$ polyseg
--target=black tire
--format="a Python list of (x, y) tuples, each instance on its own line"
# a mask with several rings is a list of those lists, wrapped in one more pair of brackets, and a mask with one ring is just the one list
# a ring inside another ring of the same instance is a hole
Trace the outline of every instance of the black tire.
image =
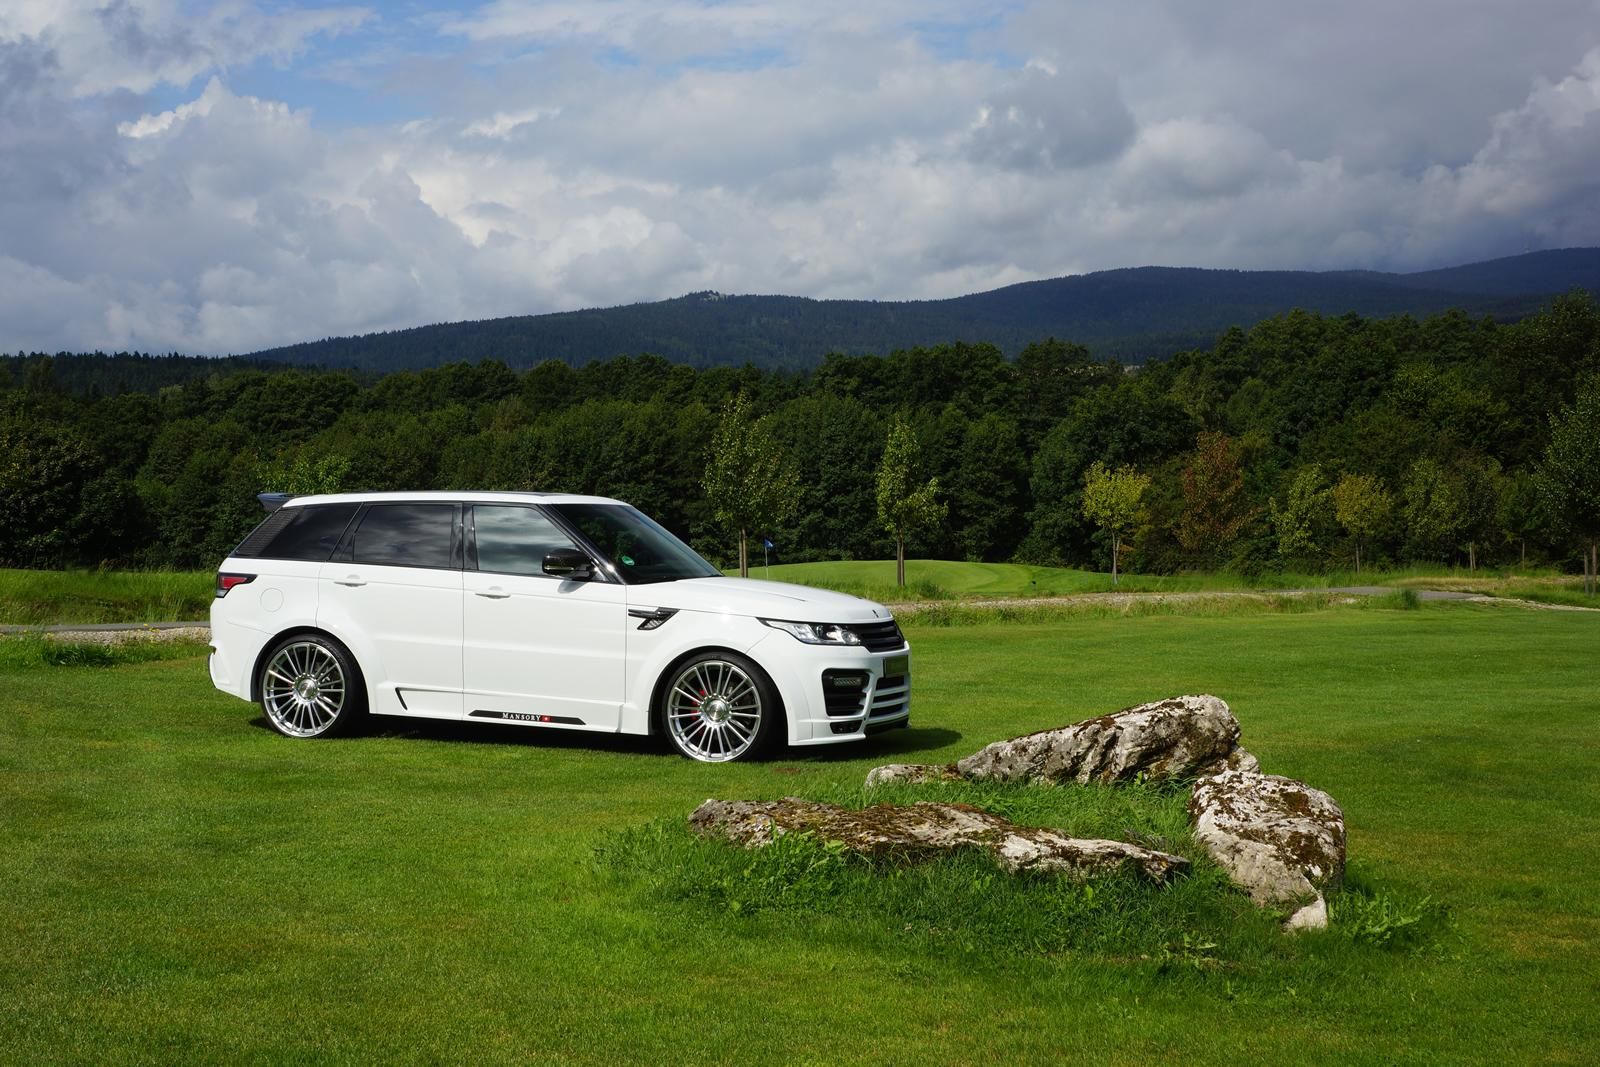
[(679, 662), (663, 676), (657, 703), (657, 713), (664, 732), (681, 755), (700, 762), (726, 762), (753, 759), (767, 754), (786, 738), (787, 724), (782, 703), (768, 674), (747, 657), (728, 651), (708, 651)]
[(354, 658), (342, 644), (324, 634), (296, 634), (277, 642), (262, 660), (259, 682), (262, 710), (270, 726), (284, 736), (297, 739), (326, 738), (350, 733), (365, 716), (367, 699), (364, 681)]

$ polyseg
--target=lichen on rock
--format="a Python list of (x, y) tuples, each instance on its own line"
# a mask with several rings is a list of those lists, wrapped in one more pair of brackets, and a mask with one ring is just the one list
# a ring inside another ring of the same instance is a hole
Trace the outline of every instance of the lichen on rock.
[[(1179, 781), (1226, 766), (1236, 753), (1241, 728), (1225, 702), (1212, 695), (1187, 695), (1151, 702), (1065, 726), (993, 743), (949, 766), (892, 764), (869, 771), (867, 787), (891, 781), (919, 782), (964, 779), (989, 781), (1051, 783), (1108, 783), (1142, 778), (1158, 781)], [(1237, 757), (1239, 767), (1253, 767), (1255, 758), (1244, 752)]]
[(1233, 770), (1197, 780), (1188, 808), (1197, 840), (1228, 874), (1259, 906), (1296, 908), (1286, 925), (1292, 929), (1327, 926), (1326, 906), (1321, 891), (1342, 881), (1346, 851), (1345, 826), (1341, 810), (1330, 795), (1293, 779), (1243, 770)]
[(1052, 829), (1020, 826), (1002, 817), (965, 804), (922, 802), (906, 805), (880, 804), (859, 811), (791, 797), (772, 802), (706, 800), (688, 819), (695, 833), (723, 838), (748, 848), (762, 847), (789, 832), (812, 832), (822, 840), (842, 843), (850, 852), (914, 862), (952, 851), (976, 849), (989, 853), (1002, 868), (1010, 872), (1032, 871), (1058, 873), (1076, 879), (1087, 879), (1127, 869), (1160, 884), (1190, 867), (1186, 858), (1119, 841), (1070, 838)]

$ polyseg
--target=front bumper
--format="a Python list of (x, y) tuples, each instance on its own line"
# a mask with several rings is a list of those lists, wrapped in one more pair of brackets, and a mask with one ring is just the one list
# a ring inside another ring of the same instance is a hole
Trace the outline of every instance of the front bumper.
[[(778, 687), (787, 712), (790, 745), (802, 746), (848, 742), (908, 723), (911, 709), (911, 652), (908, 644), (894, 651), (876, 652), (853, 646), (808, 646), (785, 634), (776, 633), (762, 641), (749, 653), (761, 663)], [(845, 686), (831, 684), (841, 678), (858, 680), (861, 684)]]

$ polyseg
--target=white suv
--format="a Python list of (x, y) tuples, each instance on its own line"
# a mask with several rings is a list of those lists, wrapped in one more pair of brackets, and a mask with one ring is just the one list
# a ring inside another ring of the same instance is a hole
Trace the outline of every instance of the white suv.
[(795, 746), (843, 742), (909, 723), (910, 649), (887, 608), (855, 597), (782, 583), (727, 578), (672, 534), (630, 505), (606, 498), (555, 494), (426, 492), (308, 496), (285, 500), (221, 564), (212, 611), (210, 675), (218, 689), (260, 704), (273, 728), (292, 738), (322, 737), (343, 731), (365, 712), (634, 734), (665, 732), (684, 756), (719, 763), (756, 755), (783, 741)]

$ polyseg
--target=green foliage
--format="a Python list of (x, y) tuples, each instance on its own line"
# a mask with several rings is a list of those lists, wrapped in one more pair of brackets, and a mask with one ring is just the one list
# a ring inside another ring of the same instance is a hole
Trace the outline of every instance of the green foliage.
[(1222, 432), (1210, 431), (1199, 434), (1195, 449), (1183, 466), (1181, 476), (1183, 506), (1176, 525), (1177, 539), (1189, 556), (1204, 569), (1215, 569), (1230, 557), (1232, 546), (1255, 514), (1246, 492), (1239, 445)]
[(1592, 595), (1596, 589), (1596, 542), (1600, 540), (1600, 374), (1583, 381), (1573, 405), (1552, 416), (1550, 438), (1539, 472), (1542, 494), (1549, 512), (1566, 528), (1587, 542), (1588, 552), (1585, 561), (1586, 592)]
[(1320, 465), (1312, 464), (1297, 471), (1289, 485), (1284, 505), (1280, 509), (1275, 499), (1269, 502), (1269, 510), (1277, 537), (1278, 553), (1287, 561), (1302, 564), (1319, 558), (1326, 547), (1326, 539), (1334, 507), (1326, 476)]
[(351, 464), (348, 457), (336, 454), (312, 455), (304, 451), (293, 456), (262, 465), (255, 476), (256, 483), (266, 487), (263, 491), (283, 492), (298, 495), (326, 494), (344, 491)]
[(1356, 573), (1360, 573), (1360, 550), (1362, 542), (1377, 533), (1389, 519), (1394, 507), (1394, 498), (1384, 487), (1382, 481), (1371, 475), (1345, 473), (1332, 488), (1331, 493), (1335, 518), (1354, 540)]
[(748, 398), (742, 393), (735, 396), (724, 407), (711, 436), (710, 456), (701, 482), (713, 517), (738, 535), (740, 575), (748, 574), (747, 539), (751, 533), (768, 532), (794, 510), (799, 476), (772, 434), (770, 417), (752, 418)]
[[(500, 358), (396, 372), (377, 378), (272, 365), (122, 356), (31, 356), (0, 360), (0, 561), (36, 566), (211, 567), (261, 518), (254, 495), (268, 489), (526, 489), (612, 494), (635, 502), (713, 559), (731, 560), (737, 551), (737, 528), (714, 515), (704, 482), (717, 413), (737, 394), (795, 471), (780, 519), (761, 522), (783, 561), (878, 559), (890, 554), (1087, 566), (1116, 556), (1151, 574), (1220, 567), (1257, 576), (1284, 565), (1283, 537), (1296, 568), (1323, 569), (1359, 551), (1362, 567), (1460, 559), (1467, 565), (1568, 563), (1580, 533), (1534, 484), (1562, 406), (1577, 404), (1579, 380), (1600, 365), (1600, 309), (1576, 294), (1509, 326), (1453, 311), (1424, 320), (1294, 312), (1221, 332), (1210, 346), (1127, 370), (1075, 340), (1046, 339), (1046, 323), (1022, 345), (936, 339), (881, 355), (834, 351), (812, 372), (679, 365), (653, 354), (586, 362), (558, 344), (521, 374), (509, 348), (481, 346)], [(946, 519), (896, 536), (877, 522), (877, 476), (893, 420), (902, 417), (920, 444), (917, 488), (936, 480)], [(1398, 498), (1392, 519), (1340, 530), (1326, 507), (1308, 528), (1293, 504), (1296, 480), (1308, 468), (1374, 480)], [(1116, 535), (1098, 527), (1083, 511), (1084, 475), (1095, 461), (1149, 474), (1146, 520)], [(1257, 520), (1276, 499), (1288, 527)], [(720, 316), (738, 300), (699, 300)], [(1124, 560), (1122, 541), (1137, 540), (1138, 551)]]
[(1150, 477), (1126, 465), (1110, 471), (1103, 462), (1095, 460), (1085, 473), (1081, 505), (1084, 516), (1112, 536), (1112, 572), (1114, 585), (1117, 579), (1122, 538), (1137, 525), (1143, 514), (1143, 497), (1150, 484)]
[(937, 477), (923, 479), (921, 453), (915, 433), (903, 418), (897, 417), (891, 424), (875, 481), (875, 498), (879, 523), (895, 538), (897, 551), (897, 584), (904, 586), (905, 543), (908, 536), (930, 530), (942, 522), (948, 511), (948, 505), (938, 499), (939, 486)]

